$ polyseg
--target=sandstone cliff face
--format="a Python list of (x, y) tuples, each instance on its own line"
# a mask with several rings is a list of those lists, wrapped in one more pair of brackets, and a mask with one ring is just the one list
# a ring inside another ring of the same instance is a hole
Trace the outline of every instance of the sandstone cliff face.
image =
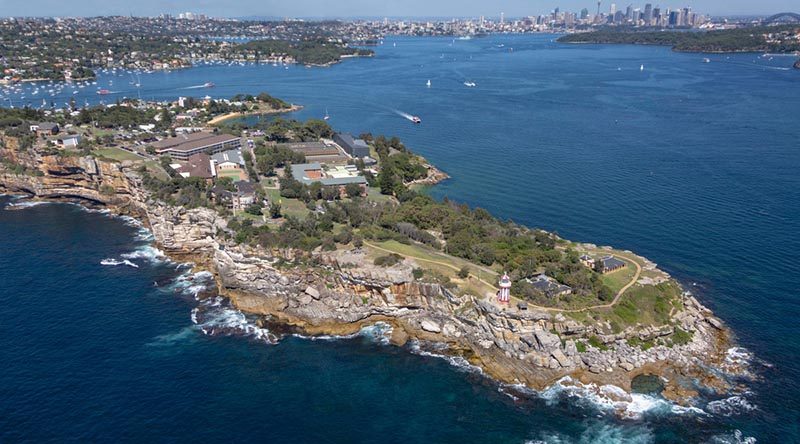
[[(402, 344), (409, 340), (446, 344), (448, 353), (460, 355), (501, 381), (543, 388), (563, 376), (571, 375), (585, 382), (610, 382), (628, 388), (632, 376), (648, 371), (658, 371), (668, 365), (676, 375), (697, 376), (700, 362), (708, 362), (712, 356), (721, 356), (724, 337), (722, 324), (693, 297), (687, 296), (673, 317), (675, 323), (695, 335), (689, 344), (670, 348), (659, 346), (646, 351), (629, 346), (626, 340), (634, 337), (644, 340), (671, 334), (674, 327), (670, 325), (626, 330), (616, 335), (603, 336), (600, 328), (575, 321), (561, 314), (534, 310), (524, 311), (503, 310), (488, 300), (467, 295), (457, 295), (436, 284), (417, 282), (411, 275), (411, 266), (405, 262), (390, 268), (375, 267), (365, 260), (359, 260), (359, 251), (314, 254), (303, 258), (307, 265), (281, 266), (304, 254), (290, 251), (267, 251), (235, 245), (224, 240), (225, 220), (209, 209), (186, 209), (167, 206), (148, 200), (138, 174), (117, 164), (97, 161), (90, 158), (46, 156), (20, 160), (42, 172), (42, 176), (16, 175), (0, 170), (0, 189), (26, 192), (42, 198), (78, 198), (109, 206), (119, 212), (134, 215), (145, 221), (150, 228), (158, 245), (174, 257), (191, 260), (215, 274), (221, 294), (228, 296), (240, 310), (267, 317), (296, 327), (310, 334), (347, 334), (376, 321), (389, 322), (394, 328), (393, 342)], [(590, 346), (580, 353), (575, 341), (597, 335), (605, 345), (603, 350)]]
[(4, 189), (11, 192), (22, 192), (49, 199), (70, 198), (82, 199), (105, 205), (130, 203), (135, 201), (142, 196), (132, 185), (133, 175), (125, 173), (122, 167), (118, 164), (106, 162), (99, 162), (90, 157), (35, 156), (9, 149), (0, 149), (0, 157), (24, 166), (32, 172), (37, 170), (42, 176), (27, 174), (16, 175), (0, 170)]

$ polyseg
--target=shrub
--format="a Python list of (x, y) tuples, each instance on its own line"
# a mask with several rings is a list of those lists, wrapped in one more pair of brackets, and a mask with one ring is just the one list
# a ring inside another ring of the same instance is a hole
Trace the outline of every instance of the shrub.
[(278, 202), (272, 202), (271, 201), (269, 210), (271, 218), (276, 219), (280, 218), (282, 216), (281, 211), (281, 204)]
[(106, 184), (102, 184), (104, 185), (101, 185), (99, 190), (101, 194), (110, 196), (115, 194), (115, 189), (113, 186)]
[(470, 271), (468, 267), (467, 266), (463, 266), (458, 272), (458, 277), (462, 279), (465, 279), (469, 277), (470, 273)]
[(412, 270), (412, 274), (415, 280), (418, 280), (422, 278), (424, 274), (424, 270), (420, 268), (415, 268)]
[(385, 267), (390, 267), (395, 265), (399, 263), (403, 260), (403, 257), (395, 253), (391, 253), (391, 254), (375, 258), (374, 263), (375, 265)]
[(597, 336), (593, 335), (588, 339), (589, 345), (601, 350), (606, 350), (609, 348), (603, 343), (601, 342)]
[(684, 330), (679, 327), (675, 327), (675, 330), (672, 336), (672, 343), (675, 345), (683, 345), (688, 344), (692, 340), (693, 334), (692, 332), (688, 332)]

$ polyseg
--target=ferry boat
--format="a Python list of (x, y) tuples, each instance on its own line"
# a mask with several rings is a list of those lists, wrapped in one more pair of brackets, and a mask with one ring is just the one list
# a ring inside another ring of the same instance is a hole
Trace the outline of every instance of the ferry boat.
[(98, 95), (105, 95), (110, 94), (110, 91), (107, 89), (99, 89), (97, 92)]
[(421, 119), (417, 116), (412, 116), (411, 121), (415, 124), (419, 124), (421, 123)]

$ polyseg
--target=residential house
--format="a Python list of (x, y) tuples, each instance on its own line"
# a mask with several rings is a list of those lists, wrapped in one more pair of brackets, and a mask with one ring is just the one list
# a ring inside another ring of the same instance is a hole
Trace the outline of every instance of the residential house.
[(66, 135), (57, 139), (56, 138), (56, 143), (64, 148), (72, 148), (76, 147), (80, 144), (81, 136), (76, 134), (74, 135)]
[(613, 256), (609, 255), (601, 259), (602, 267), (601, 272), (605, 274), (618, 270), (627, 266), (627, 263)]
[(572, 288), (566, 285), (561, 284), (556, 280), (543, 273), (532, 278), (526, 278), (525, 281), (538, 291), (549, 297), (554, 297), (571, 294), (572, 292)]
[(29, 130), (39, 135), (55, 135), (59, 133), (60, 129), (58, 123), (48, 122), (42, 122), (36, 123), (30, 125)]
[(190, 156), (187, 161), (171, 165), (183, 178), (195, 177), (200, 177), (205, 179), (210, 182), (214, 176), (212, 163), (209, 155), (204, 153), (201, 153)]

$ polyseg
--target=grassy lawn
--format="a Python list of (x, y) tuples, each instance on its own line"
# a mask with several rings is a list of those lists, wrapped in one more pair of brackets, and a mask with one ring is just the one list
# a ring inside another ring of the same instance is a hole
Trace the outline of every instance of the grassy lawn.
[(671, 281), (654, 286), (650, 285), (636, 285), (630, 288), (613, 308), (592, 311), (595, 316), (617, 325), (622, 328), (639, 323), (646, 325), (653, 325), (657, 326), (667, 324), (670, 319), (669, 314), (673, 307), (679, 303), (680, 297), (680, 288)]
[(380, 188), (374, 187), (368, 187), (368, 194), (366, 198), (367, 200), (379, 203), (383, 203), (388, 202), (394, 200), (391, 196), (380, 194)]
[[(416, 261), (421, 268), (432, 270), (449, 277), (463, 288), (477, 295), (482, 296), (487, 292), (492, 292), (496, 291), (475, 279), (470, 278), (466, 282), (456, 277), (458, 270), (465, 266), (469, 268), (471, 276), (478, 277), (490, 283), (495, 282), (498, 278), (497, 273), (485, 267), (480, 267), (465, 260), (453, 257), (419, 244), (405, 244), (391, 240), (380, 242), (369, 241), (371, 243), (385, 249), (413, 259), (422, 259)], [(377, 256), (385, 255), (385, 252), (378, 250), (373, 253)]]
[(238, 170), (222, 170), (218, 172), (218, 177), (222, 178), (225, 177), (229, 177), (235, 182), (241, 180), (240, 173)]
[(297, 199), (288, 199), (280, 196), (280, 190), (268, 188), (265, 191), (270, 202), (280, 202), (282, 214), (288, 216), (302, 218), (310, 213), (303, 202)]
[[(368, 241), (372, 244), (406, 257), (414, 261), (424, 270), (447, 277), (457, 285), (461, 291), (478, 296), (483, 296), (487, 293), (495, 293), (495, 289), (478, 280), (477, 276), (490, 283), (497, 280), (497, 275), (489, 269), (478, 273), (478, 267), (464, 260), (442, 254), (422, 245), (416, 244), (407, 245), (396, 241), (386, 241), (382, 242)], [(385, 251), (367, 247), (369, 261), (377, 257), (388, 255)], [(470, 276), (466, 279), (462, 279), (457, 276), (458, 270), (465, 265), (470, 269)]]
[(602, 276), (603, 283), (611, 289), (615, 294), (633, 279), (636, 273), (636, 266), (627, 258), (616, 256), (618, 258), (626, 262), (627, 266), (621, 269), (609, 273)]
[(99, 148), (94, 150), (93, 152), (96, 156), (118, 161), (132, 160), (130, 161), (142, 160), (143, 158), (136, 155), (128, 151), (119, 148), (113, 147), (108, 148)]
[(170, 176), (161, 166), (159, 162), (154, 160), (149, 160), (151, 161), (146, 161), (144, 165), (146, 166), (148, 172), (154, 176), (162, 180), (170, 180)]

